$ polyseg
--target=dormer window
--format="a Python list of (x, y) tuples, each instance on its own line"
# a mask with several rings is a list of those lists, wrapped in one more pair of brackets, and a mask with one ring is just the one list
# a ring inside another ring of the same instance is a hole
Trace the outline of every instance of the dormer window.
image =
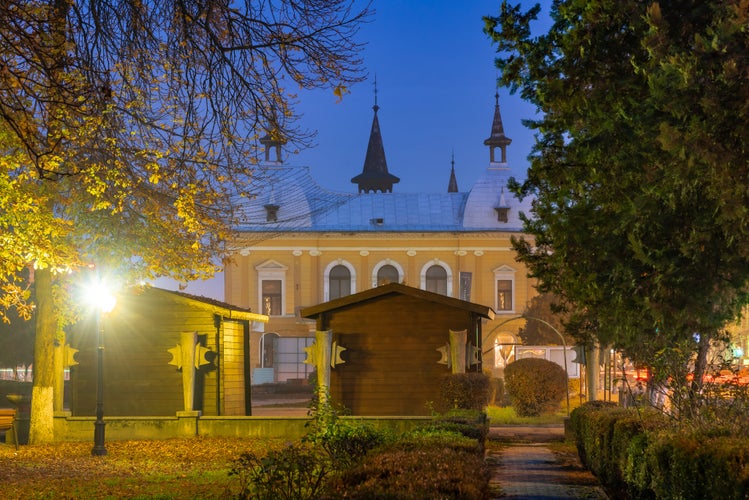
[(497, 214), (498, 221), (503, 223), (507, 223), (509, 219), (509, 215), (510, 207), (500, 206), (499, 207), (495, 207), (495, 210)]
[(277, 217), (280, 206), (273, 204), (265, 204), (264, 207), (266, 211), (266, 222), (277, 222)]
[(497, 214), (498, 221), (502, 223), (507, 223), (509, 219), (509, 214), (510, 208), (505, 199), (504, 186), (503, 186), (500, 191), (499, 201), (497, 206), (495, 206), (495, 210)]

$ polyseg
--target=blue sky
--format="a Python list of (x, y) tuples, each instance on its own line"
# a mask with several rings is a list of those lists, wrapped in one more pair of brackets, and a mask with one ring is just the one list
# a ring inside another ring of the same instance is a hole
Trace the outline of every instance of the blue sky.
[[(356, 186), (349, 180), (362, 171), (373, 114), (375, 74), (377, 79), (379, 118), (389, 170), (402, 180), (394, 186), (394, 192), (446, 192), (453, 153), (458, 184), (461, 191), (468, 191), (488, 165), (489, 153), (483, 142), (490, 134), (498, 72), (495, 67), (496, 47), (483, 32), (483, 15), (497, 15), (501, 0), (373, 0), (374, 16), (359, 32), (359, 40), (366, 44), (362, 57), (369, 79), (350, 88), (350, 92), (340, 101), (329, 91), (318, 90), (300, 93), (297, 110), (302, 116), (298, 126), (317, 132), (314, 147), (284, 159), (287, 164), (310, 167), (313, 176), (322, 187), (335, 191), (356, 193)], [(516, 176), (522, 177), (528, 164), (526, 159), (533, 145), (533, 133), (522, 126), (521, 120), (534, 117), (535, 108), (501, 87), (499, 94), (505, 133), (513, 142), (508, 148), (508, 160)], [(202, 283), (190, 283), (185, 292), (223, 300), (223, 275), (218, 275), (215, 279)], [(175, 290), (178, 284), (160, 279), (156, 285)], [(525, 9), (536, 2), (522, 1)], [(541, 15), (548, 14), (548, 7), (543, 7)]]
[[(404, 192), (441, 192), (447, 190), (452, 152), (460, 190), (468, 190), (488, 164), (488, 149), (482, 143), (489, 136), (494, 107), (497, 73), (494, 63), (496, 48), (483, 32), (482, 16), (498, 14), (500, 0), (472, 0), (465, 2), (442, 0), (375, 0), (373, 21), (362, 28), (359, 38), (367, 44), (363, 54), (368, 80), (354, 86), (340, 103), (328, 90), (302, 93), (299, 109), (303, 115), (300, 125), (317, 131), (316, 146), (288, 159), (289, 164), (309, 166), (321, 186), (338, 191), (353, 192), (357, 189), (349, 180), (362, 170), (373, 113), (375, 74), (377, 79), (379, 116), (389, 171), (402, 179), (393, 191)], [(522, 174), (533, 139), (532, 134), (521, 125), (521, 119), (534, 116), (534, 107), (500, 89), (500, 103), (506, 134), (514, 141), (508, 150), (510, 163)]]

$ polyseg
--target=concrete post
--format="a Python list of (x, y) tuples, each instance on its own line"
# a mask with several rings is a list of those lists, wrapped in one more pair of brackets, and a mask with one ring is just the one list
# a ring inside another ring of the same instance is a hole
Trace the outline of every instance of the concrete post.
[(450, 361), (453, 374), (466, 373), (466, 352), (467, 330), (455, 331), (449, 329)]

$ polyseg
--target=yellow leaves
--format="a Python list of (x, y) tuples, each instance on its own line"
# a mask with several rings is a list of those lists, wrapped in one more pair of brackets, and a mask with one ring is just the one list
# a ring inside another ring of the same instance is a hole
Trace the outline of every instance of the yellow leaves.
[(146, 165), (146, 171), (149, 172), (148, 177), (148, 182), (155, 185), (158, 184), (161, 179), (161, 174), (159, 164), (155, 162), (148, 162)]
[[(247, 451), (263, 456), (269, 451), (282, 449), (286, 444), (284, 440), (253, 438), (190, 438), (182, 439), (107, 442), (108, 455), (94, 461), (91, 457), (91, 444), (84, 441), (24, 446), (18, 451), (11, 446), (0, 447), (0, 458), (9, 479), (0, 484), (0, 498), (22, 497), (75, 498), (154, 498), (161, 497), (202, 498), (220, 496), (223, 491), (228, 491), (230, 478), (227, 472), (228, 464)], [(93, 477), (100, 479), (92, 482)]]
[(335, 86), (333, 90), (333, 94), (337, 97), (337, 102), (340, 102), (343, 98), (343, 96), (349, 93), (351, 93), (350, 92), (347, 86), (338, 84), (340, 85)]

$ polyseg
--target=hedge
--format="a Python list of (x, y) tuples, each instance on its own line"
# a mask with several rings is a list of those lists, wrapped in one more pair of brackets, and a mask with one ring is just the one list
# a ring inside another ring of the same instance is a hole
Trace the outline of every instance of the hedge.
[(598, 478), (605, 487), (634, 499), (675, 498), (686, 500), (711, 499), (743, 499), (749, 497), (749, 438), (725, 436), (703, 431), (686, 432), (675, 427), (664, 415), (653, 410), (620, 409), (612, 405), (590, 403), (572, 411), (570, 426), (581, 460)]

